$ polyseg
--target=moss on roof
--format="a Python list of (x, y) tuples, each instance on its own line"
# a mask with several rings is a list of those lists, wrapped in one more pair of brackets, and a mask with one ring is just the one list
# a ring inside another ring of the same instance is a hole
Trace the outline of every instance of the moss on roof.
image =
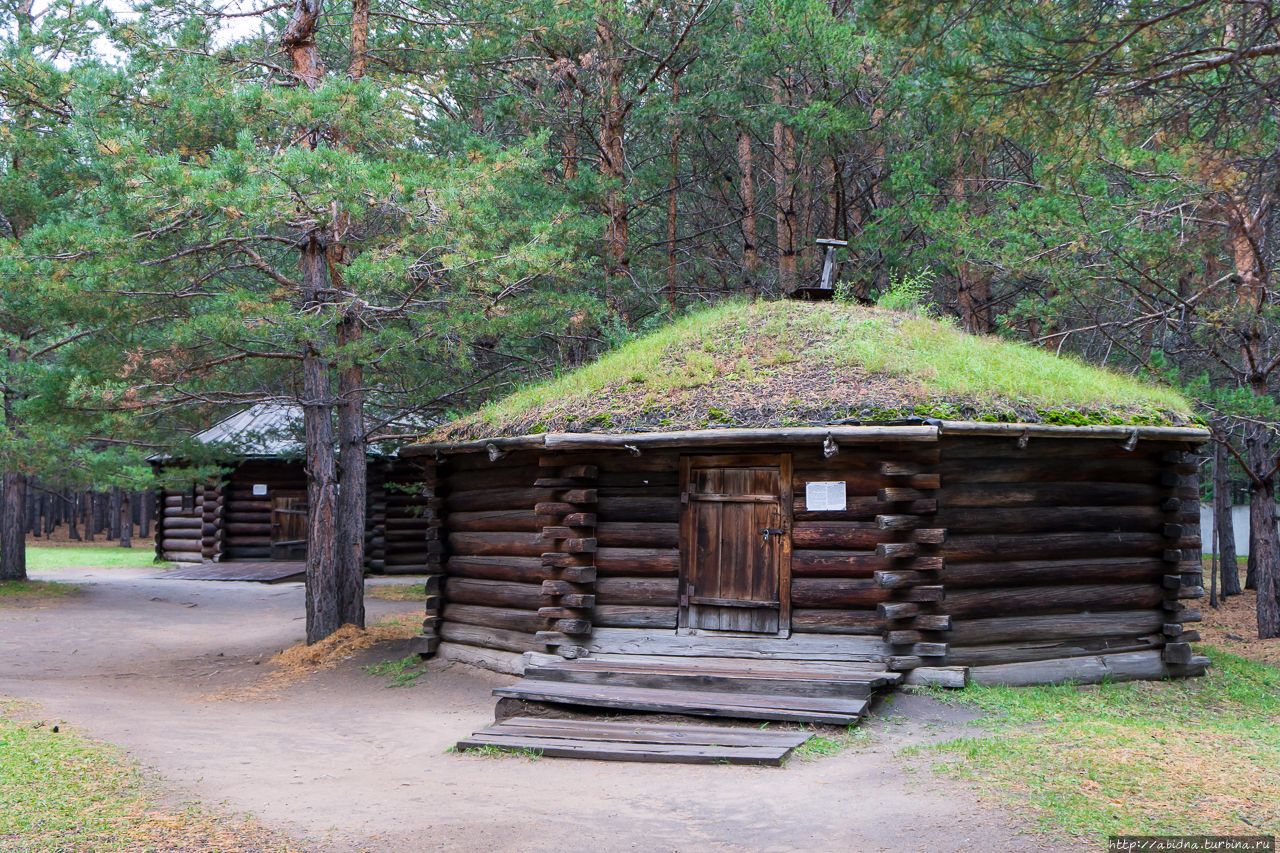
[(898, 420), (915, 417), (1027, 423), (1180, 425), (1193, 420), (1188, 401), (1172, 389), (1000, 338), (969, 335), (945, 321), (839, 303), (729, 302), (688, 315), (585, 366), (520, 391), (437, 429), (429, 440), (450, 441), (545, 432), (597, 432), (648, 431), (733, 426), (798, 426)]

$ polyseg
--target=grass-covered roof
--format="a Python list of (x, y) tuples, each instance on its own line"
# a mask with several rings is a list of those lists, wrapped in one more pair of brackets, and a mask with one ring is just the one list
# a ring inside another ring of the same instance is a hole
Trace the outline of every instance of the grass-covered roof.
[(807, 426), (900, 420), (914, 417), (1026, 423), (1178, 425), (1192, 421), (1191, 407), (1177, 391), (1023, 344), (968, 334), (947, 323), (924, 317), (836, 303), (778, 302), (727, 303), (688, 315), (585, 366), (520, 391), (435, 430), (430, 441), (454, 441), (547, 432), (659, 431), (719, 427)]

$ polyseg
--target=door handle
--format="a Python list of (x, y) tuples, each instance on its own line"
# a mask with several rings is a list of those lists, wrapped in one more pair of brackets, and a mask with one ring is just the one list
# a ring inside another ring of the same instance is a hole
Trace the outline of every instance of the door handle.
[(762, 537), (765, 542), (768, 542), (772, 536), (781, 536), (786, 532), (780, 528), (767, 527), (760, 530)]

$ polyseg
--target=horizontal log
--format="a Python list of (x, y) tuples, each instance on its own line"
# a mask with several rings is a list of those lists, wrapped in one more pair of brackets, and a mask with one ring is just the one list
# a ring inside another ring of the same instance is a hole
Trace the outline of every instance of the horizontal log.
[(952, 646), (974, 645), (1026, 640), (1057, 640), (1104, 637), (1141, 636), (1158, 632), (1166, 621), (1165, 614), (1159, 610), (1135, 610), (1103, 613), (1080, 613), (1051, 615), (1015, 616), (969, 619), (953, 619), (949, 641)]
[(992, 665), (1094, 655), (1100, 654), (1150, 650), (1163, 646), (1165, 639), (1155, 633), (1134, 637), (1095, 637), (1064, 640), (1027, 640), (1009, 643), (969, 646), (958, 646), (952, 643), (948, 655), (948, 662), (957, 665)]
[(853, 607), (874, 608), (877, 603), (888, 600), (888, 592), (882, 589), (871, 579), (827, 578), (793, 578), (791, 586), (791, 601), (796, 608), (840, 608)]
[(850, 522), (833, 521), (829, 522), (805, 521), (794, 523), (792, 531), (792, 544), (794, 548), (831, 549), (873, 550), (879, 544), (891, 541), (893, 534), (880, 529), (877, 525), (871, 522)]
[(163, 537), (166, 542), (171, 541), (199, 540), (203, 538), (202, 532), (199, 528), (193, 529), (169, 529), (167, 526), (163, 531)]
[(505, 489), (485, 489), (451, 492), (446, 495), (444, 502), (448, 512), (470, 512), (487, 510), (520, 509), (532, 510), (538, 502), (551, 499), (553, 494), (551, 490), (528, 488), (507, 488)]
[(518, 631), (531, 635), (544, 627), (545, 621), (537, 612), (526, 610), (447, 603), (443, 609), (443, 617), (446, 621)]
[(1150, 558), (1095, 558), (1079, 559), (991, 562), (955, 564), (948, 562), (942, 572), (942, 580), (949, 589), (1030, 584), (1054, 584), (1100, 582), (1154, 582), (1166, 572), (1167, 567), (1161, 560)]
[(1003, 484), (1053, 482), (1113, 482), (1151, 485), (1158, 484), (1163, 464), (1153, 457), (1105, 458), (1084, 458), (1073, 456), (1059, 458), (1041, 453), (1024, 453), (1017, 456), (1007, 455), (982, 458), (953, 459), (947, 454), (939, 464), (939, 472), (948, 486), (955, 484)]
[(970, 561), (1050, 559), (1056, 556), (1078, 558), (1089, 556), (1114, 557), (1140, 557), (1161, 555), (1168, 541), (1158, 533), (1126, 532), (1098, 532), (1085, 533), (1047, 533), (1024, 535), (950, 535), (943, 547), (943, 553), (948, 563)]
[(1064, 683), (1088, 684), (1134, 680), (1159, 680), (1177, 674), (1202, 674), (1205, 667), (1201, 662), (1192, 667), (1192, 659), (1188, 658), (1188, 666), (1179, 671), (1163, 660), (1159, 651), (1140, 651), (1123, 653), (991, 666), (970, 667), (970, 680), (974, 684), (1017, 686)]
[(229, 536), (244, 535), (253, 535), (270, 534), (275, 527), (269, 523), (227, 522), (223, 528)]
[(681, 506), (678, 496), (664, 497), (613, 497), (601, 496), (595, 506), (599, 523), (616, 522), (678, 522)]
[(662, 606), (676, 606), (678, 597), (678, 582), (676, 578), (630, 577), (599, 577), (595, 586), (598, 604)]
[(877, 635), (882, 632), (884, 623), (873, 610), (794, 609), (791, 618), (793, 631), (809, 633), (866, 635)]
[(544, 566), (539, 558), (496, 556), (472, 556), (452, 555), (446, 562), (447, 573), (454, 576), (478, 579), (536, 583), (553, 576), (551, 569)]
[(633, 628), (676, 628), (677, 624), (678, 611), (677, 607), (657, 607), (622, 605), (597, 605), (592, 612), (592, 620), (595, 625), (606, 627)]
[(794, 577), (826, 577), (871, 578), (876, 570), (887, 569), (891, 566), (888, 560), (873, 553), (857, 553), (845, 551), (825, 551), (796, 549), (792, 554), (792, 573)]
[(671, 549), (677, 548), (679, 544), (679, 525), (675, 523), (609, 522), (598, 522), (594, 531), (600, 548), (633, 547)]
[(877, 545), (875, 549), (877, 556), (892, 560), (900, 560), (914, 557), (920, 553), (920, 546), (915, 543), (888, 542)]
[(547, 548), (540, 533), (502, 532), (452, 532), (447, 538), (452, 553), (476, 556), (538, 556)]
[(877, 607), (877, 612), (880, 618), (887, 621), (905, 619), (917, 616), (920, 612), (919, 604), (904, 602), (881, 602)]
[(542, 595), (549, 598), (569, 595), (590, 594), (590, 588), (561, 579), (550, 579), (543, 582), (540, 587)]
[(1084, 483), (987, 484), (969, 485), (945, 485), (938, 493), (939, 505), (945, 509), (964, 507), (1010, 507), (1035, 505), (1048, 506), (1076, 506), (1081, 505), (1110, 506), (1157, 505), (1166, 495), (1168, 490), (1156, 485), (1088, 482)]
[(513, 652), (538, 651), (542, 648), (533, 635), (523, 632), (485, 626), (476, 626), (446, 620), (440, 625), (439, 632), (442, 639), (454, 643)]
[(517, 583), (503, 581), (471, 579), (458, 577), (448, 577), (445, 583), (445, 597), (447, 601), (456, 603), (535, 610), (547, 603), (544, 597), (541, 584)]
[(593, 528), (597, 525), (598, 518), (595, 513), (587, 512), (573, 512), (566, 515), (561, 519), (561, 523), (566, 526), (573, 528)]
[(676, 549), (634, 548), (620, 548), (598, 547), (595, 553), (595, 564), (602, 575), (632, 574), (657, 576), (674, 575), (678, 573), (680, 566), (680, 552)]
[(1006, 614), (1026, 615), (1059, 611), (1086, 610), (1093, 611), (1146, 609), (1159, 607), (1164, 598), (1164, 590), (1153, 584), (1094, 584), (1089, 585), (1035, 586), (954, 590), (948, 592), (943, 609), (954, 617), (996, 616)]
[(198, 516), (186, 517), (167, 517), (163, 519), (163, 525), (166, 530), (195, 529), (199, 529), (203, 523), (202, 515)]
[(442, 478), (441, 482), (446, 491), (467, 491), (481, 489), (529, 488), (541, 474), (541, 469), (535, 465), (523, 465), (521, 466), (499, 466), (484, 470), (470, 470), (463, 472), (451, 473)]
[(903, 503), (888, 503), (874, 496), (848, 497), (845, 511), (808, 511), (803, 504), (803, 496), (796, 496), (793, 505), (793, 517), (795, 521), (812, 520), (846, 520), (850, 521), (863, 520), (873, 520), (882, 514), (927, 515), (935, 512), (938, 506), (937, 500), (931, 497)]
[(911, 670), (903, 681), (904, 685), (935, 687), (954, 689), (963, 689), (969, 684), (969, 668), (962, 666), (930, 667), (922, 666)]

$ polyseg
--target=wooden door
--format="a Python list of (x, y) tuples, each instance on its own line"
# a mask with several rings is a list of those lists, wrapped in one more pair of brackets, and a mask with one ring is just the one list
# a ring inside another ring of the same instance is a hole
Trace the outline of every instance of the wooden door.
[(307, 503), (305, 497), (297, 495), (277, 495), (272, 500), (272, 516), (271, 555), (273, 559), (305, 559), (307, 534)]
[(789, 632), (789, 600), (790, 458), (775, 456), (686, 457), (682, 463), (682, 562), (680, 628), (686, 632), (707, 631), (777, 635)]

